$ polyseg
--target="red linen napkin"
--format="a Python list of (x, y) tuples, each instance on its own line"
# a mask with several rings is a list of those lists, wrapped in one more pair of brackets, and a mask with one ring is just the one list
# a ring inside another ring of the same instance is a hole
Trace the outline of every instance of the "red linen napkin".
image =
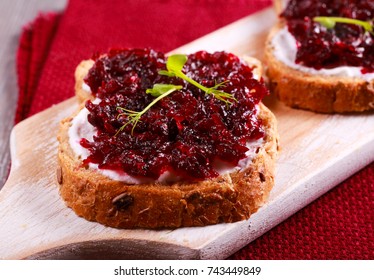
[[(18, 54), (18, 69), (20, 94), (16, 121), (38, 112), (74, 95), (74, 69), (81, 60), (89, 58), (94, 52), (104, 51), (113, 46), (134, 47), (150, 47), (166, 52), (243, 17), (270, 5), (270, 0), (259, 1), (251, 0), (232, 1), (226, 0), (186, 1), (122, 1), (118, 0), (104, 1), (94, 1), (72, 0), (61, 17), (53, 14), (39, 16), (36, 20), (23, 31)], [(232, 259), (374, 259), (373, 223), (374, 210), (374, 163), (361, 171), (269, 232), (231, 256)]]
[(26, 26), (24, 28), (20, 38), (19, 47), (17, 55), (17, 68), (19, 91), (19, 97), (15, 121), (17, 123), (27, 117), (30, 109), (31, 103), (33, 99), (44, 63), (48, 55), (50, 45), (59, 22), (60, 16), (54, 13), (49, 13), (47, 14), (40, 14), (33, 22)]

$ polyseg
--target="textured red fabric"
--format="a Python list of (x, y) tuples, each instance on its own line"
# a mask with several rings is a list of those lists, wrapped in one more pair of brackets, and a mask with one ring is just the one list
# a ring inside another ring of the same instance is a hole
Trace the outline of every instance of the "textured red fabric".
[[(253, 0), (231, 1), (226, 0), (186, 1), (122, 1), (118, 0), (104, 1), (93, 1), (71, 0), (60, 21), (56, 18), (50, 18), (25, 29), (21, 38), (18, 56), (18, 69), (20, 89), (20, 97), (18, 110), (31, 105), (29, 116), (38, 112), (73, 95), (73, 73), (76, 66), (82, 59), (86, 59), (98, 51), (104, 51), (113, 46), (132, 47), (150, 47), (163, 51), (171, 50), (218, 28), (270, 5), (271, 0), (257, 1)], [(258, 239), (234, 254), (230, 259), (374, 259), (373, 225), (374, 211), (374, 165), (373, 163), (325, 195)], [(33, 48), (29, 46), (35, 34), (40, 34), (41, 30), (53, 30), (58, 22), (57, 31), (38, 37), (40, 44)], [(40, 60), (31, 58), (35, 52), (42, 52), (46, 55)], [(34, 80), (37, 90), (28, 90), (30, 77)], [(25, 112), (17, 118), (24, 118)]]
[(42, 68), (49, 51), (50, 43), (52, 42), (57, 25), (59, 21), (59, 15), (54, 13), (50, 13), (46, 14), (40, 14), (33, 22), (26, 26), (25, 26), (22, 34), (20, 40), (19, 48), (17, 54), (17, 66), (19, 90), (19, 97), (15, 121), (17, 123), (27, 116), (30, 108), (32, 99), (35, 94)]

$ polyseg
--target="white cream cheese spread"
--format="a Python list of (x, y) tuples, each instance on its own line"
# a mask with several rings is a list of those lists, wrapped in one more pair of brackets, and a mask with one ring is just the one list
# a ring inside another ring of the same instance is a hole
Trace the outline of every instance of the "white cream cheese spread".
[(287, 27), (284, 27), (273, 37), (272, 41), (272, 45), (274, 48), (274, 56), (280, 61), (291, 68), (307, 73), (315, 75), (319, 75), (339, 77), (358, 78), (363, 80), (370, 81), (374, 79), (374, 73), (370, 73), (364, 74), (361, 71), (361, 67), (343, 66), (338, 67), (330, 69), (319, 69), (319, 70), (309, 67), (304, 66), (300, 64), (295, 63), (296, 56), (297, 50), (297, 44), (296, 40), (293, 35), (289, 32)]

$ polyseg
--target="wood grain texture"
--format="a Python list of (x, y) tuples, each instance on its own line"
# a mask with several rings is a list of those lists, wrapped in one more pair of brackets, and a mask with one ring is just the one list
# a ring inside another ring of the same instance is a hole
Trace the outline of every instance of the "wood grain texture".
[[(9, 259), (35, 258), (40, 259), (69, 259), (90, 258), (94, 259), (115, 258), (146, 259), (224, 259), (267, 231), (366, 165), (374, 160), (374, 114), (348, 115), (325, 115), (288, 108), (276, 101), (272, 95), (264, 103), (275, 113), (278, 120), (281, 140), (281, 151), (276, 173), (276, 184), (272, 192), (268, 203), (248, 220), (231, 224), (222, 224), (197, 228), (184, 228), (173, 230), (121, 230), (110, 228), (78, 218), (73, 211), (65, 206), (58, 193), (58, 185), (56, 181), (57, 130), (59, 121), (73, 112), (77, 107), (75, 99), (70, 99), (26, 120), (15, 127), (11, 135), (12, 170), (8, 181), (0, 193), (0, 258)], [(260, 13), (252, 15), (180, 48), (174, 52), (192, 52), (202, 49), (211, 51), (224, 49), (240, 55), (252, 55), (261, 59), (266, 34), (275, 21), (275, 14), (268, 8)]]
[(9, 143), (9, 136), (14, 124), (14, 120), (17, 100), (18, 96), (17, 77), (15, 68), (16, 64), (15, 60), (19, 37), (23, 26), (35, 18), (38, 13), (42, 11), (62, 10), (65, 7), (67, 0), (56, 0), (52, 1), (38, 0), (2, 0), (0, 3), (0, 39), (2, 46), (0, 49), (0, 75), (1, 79), (0, 86), (0, 94), (2, 102), (0, 102), (0, 155), (2, 155), (0, 159), (0, 190), (5, 182), (8, 174), (8, 170), (10, 162)]

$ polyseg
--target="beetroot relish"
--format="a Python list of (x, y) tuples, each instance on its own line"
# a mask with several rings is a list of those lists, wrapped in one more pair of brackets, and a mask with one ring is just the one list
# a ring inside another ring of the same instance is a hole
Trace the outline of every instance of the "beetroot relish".
[(352, 18), (366, 21), (373, 20), (374, 16), (374, 0), (290, 0), (285, 10), (281, 15), (288, 20), (288, 29), (298, 42), (298, 49), (295, 62), (317, 69), (326, 68), (333, 68), (341, 66), (351, 66), (362, 67), (362, 73), (374, 72), (374, 36), (357, 25), (337, 23), (333, 29), (328, 29), (317, 23), (313, 22), (312, 18), (316, 16), (331, 16)]
[[(92, 143), (82, 138), (81, 145), (89, 150), (90, 154), (84, 163), (96, 163), (101, 168), (122, 171), (132, 176), (156, 179), (166, 171), (170, 171), (183, 180), (200, 180), (219, 176), (214, 167), (214, 162), (223, 161), (233, 166), (237, 165), (240, 159), (245, 158), (246, 142), (262, 138), (264, 134), (262, 123), (257, 117), (255, 107), (268, 92), (262, 81), (253, 78), (252, 69), (244, 64), (233, 54), (218, 52), (212, 54), (202, 51), (188, 56), (188, 60), (183, 69), (187, 75), (207, 87), (211, 87), (220, 82), (229, 81), (220, 89), (232, 94), (238, 100), (229, 106), (181, 79), (158, 75), (158, 70), (166, 70), (166, 58), (162, 53), (147, 49), (112, 50), (106, 55), (98, 58), (85, 79), (94, 94), (102, 100), (98, 105), (88, 101), (85, 106), (89, 110), (88, 121), (99, 130)], [(182, 89), (174, 92), (157, 103), (141, 117), (141, 121), (136, 125), (132, 134), (132, 125), (128, 125), (119, 134), (115, 134), (123, 124), (127, 122), (127, 116), (117, 118), (120, 107), (135, 111), (141, 111), (155, 98), (145, 93), (146, 89), (152, 88), (155, 83), (182, 85)]]

